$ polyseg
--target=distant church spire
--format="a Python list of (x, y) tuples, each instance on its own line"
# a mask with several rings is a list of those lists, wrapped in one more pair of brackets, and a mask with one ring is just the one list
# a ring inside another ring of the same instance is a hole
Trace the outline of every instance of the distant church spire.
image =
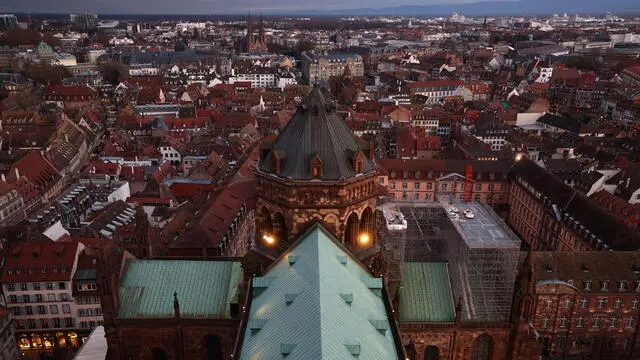
[(267, 53), (267, 46), (265, 36), (263, 21), (262, 12), (261, 12), (260, 16), (259, 31), (258, 36), (254, 38), (253, 28), (252, 30), (250, 14), (247, 20), (247, 52), (255, 54), (262, 54)]

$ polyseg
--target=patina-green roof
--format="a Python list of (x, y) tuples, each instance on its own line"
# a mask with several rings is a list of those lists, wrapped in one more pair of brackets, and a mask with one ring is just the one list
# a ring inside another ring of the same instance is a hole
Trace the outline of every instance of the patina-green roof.
[(275, 262), (263, 277), (254, 279), (254, 294), (249, 311), (249, 320), (244, 335), (239, 359), (282, 359), (285, 355), (287, 360), (310, 359), (353, 360), (355, 355), (367, 360), (398, 359), (402, 351), (398, 352), (385, 306), (378, 284), (369, 272), (338, 243), (321, 225), (316, 225)]
[(241, 264), (237, 261), (203, 261), (181, 260), (129, 260), (126, 265), (125, 271), (120, 284), (118, 317), (127, 319), (134, 318), (165, 318), (174, 316), (174, 292), (176, 293), (180, 307), (181, 316), (189, 318), (230, 318), (230, 303), (238, 302), (237, 297), (242, 274)]
[(403, 265), (403, 278), (402, 287), (400, 291), (400, 322), (450, 322), (455, 320), (455, 310), (447, 263), (431, 262), (408, 262)]

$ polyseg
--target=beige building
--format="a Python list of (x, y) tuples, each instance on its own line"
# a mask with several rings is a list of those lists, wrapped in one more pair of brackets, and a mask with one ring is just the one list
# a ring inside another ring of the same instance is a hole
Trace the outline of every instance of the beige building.
[(329, 80), (333, 76), (342, 76), (345, 72), (345, 68), (348, 66), (351, 76), (364, 76), (364, 64), (361, 56), (354, 54), (340, 54), (316, 55), (306, 52), (302, 54), (302, 66), (303, 76), (306, 82), (310, 85)]

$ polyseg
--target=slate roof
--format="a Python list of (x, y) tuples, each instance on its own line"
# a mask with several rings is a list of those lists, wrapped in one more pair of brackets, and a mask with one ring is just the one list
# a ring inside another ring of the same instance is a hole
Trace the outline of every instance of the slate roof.
[(402, 349), (395, 347), (399, 342), (398, 334), (393, 330), (382, 296), (382, 279), (373, 277), (328, 231), (316, 224), (305, 234), (267, 270), (263, 277), (253, 279), (254, 294), (249, 311), (248, 325), (245, 329), (239, 359), (282, 359), (284, 351), (288, 351), (287, 360), (310, 359), (352, 360), (355, 356), (352, 351), (358, 351), (359, 358), (368, 360), (404, 358)]
[[(269, 158), (274, 151), (284, 158), (279, 175), (281, 177), (304, 180), (312, 179), (310, 165), (310, 161), (316, 155), (321, 159), (323, 167), (322, 178), (326, 180), (335, 180), (353, 178), (356, 174), (351, 163), (351, 159), (360, 149), (354, 136), (349, 128), (336, 112), (334, 106), (326, 101), (319, 88), (315, 87), (299, 107), (293, 117), (287, 124), (274, 143), (269, 154), (261, 160), (260, 169), (267, 172), (274, 172), (273, 165)], [(374, 170), (374, 166), (367, 156), (364, 155), (363, 172), (367, 173)]]
[(174, 292), (176, 292), (180, 307), (180, 313), (183, 318), (215, 318), (226, 319), (230, 318), (230, 304), (238, 302), (239, 285), (242, 278), (241, 262), (237, 261), (203, 261), (181, 260), (129, 260), (126, 265), (126, 269), (120, 284), (118, 318), (124, 319), (157, 318), (174, 318)]
[(570, 132), (575, 133), (579, 133), (581, 124), (578, 122), (569, 118), (548, 113), (537, 120), (537, 122), (541, 123), (564, 130)]
[(441, 262), (408, 262), (403, 265), (403, 285), (400, 290), (400, 322), (453, 322), (455, 319), (455, 310), (448, 268), (448, 264)]
[(636, 231), (629, 228), (609, 214), (602, 210), (593, 202), (578, 193), (558, 178), (543, 169), (532, 161), (525, 158), (515, 163), (512, 168), (514, 175), (519, 176), (543, 196), (548, 198), (551, 204), (555, 204), (559, 209), (587, 228), (592, 234), (603, 241), (612, 250), (624, 251), (640, 249), (640, 236)]

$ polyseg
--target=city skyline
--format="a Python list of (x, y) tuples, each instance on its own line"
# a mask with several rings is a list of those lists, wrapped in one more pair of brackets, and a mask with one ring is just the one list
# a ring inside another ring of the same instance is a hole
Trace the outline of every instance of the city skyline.
[(604, 3), (596, 0), (588, 1), (567, 0), (562, 2), (544, 0), (533, 3), (520, 0), (492, 0), (488, 1), (458, 0), (429, 0), (425, 1), (409, 0), (391, 4), (381, 0), (370, 1), (365, 4), (354, 0), (341, 1), (337, 0), (326, 1), (320, 6), (313, 2), (303, 1), (294, 3), (284, 0), (271, 0), (267, 2), (252, 0), (229, 1), (225, 0), (187, 0), (177, 8), (174, 2), (163, 0), (155, 2), (152, 7), (143, 2), (129, 2), (121, 0), (106, 2), (87, 3), (76, 0), (63, 0), (54, 4), (40, 0), (25, 2), (17, 0), (9, 0), (0, 8), (0, 12), (55, 14), (62, 13), (92, 13), (118, 15), (122, 14), (157, 15), (190, 15), (203, 14), (234, 15), (245, 14), (249, 11), (261, 11), (266, 14), (274, 15), (301, 14), (326, 15), (440, 15), (454, 12), (467, 13), (471, 15), (481, 14), (496, 15), (508, 14), (515, 15), (540, 14), (559, 12), (603, 13), (608, 12), (640, 13), (640, 5), (630, 0), (615, 0)]

